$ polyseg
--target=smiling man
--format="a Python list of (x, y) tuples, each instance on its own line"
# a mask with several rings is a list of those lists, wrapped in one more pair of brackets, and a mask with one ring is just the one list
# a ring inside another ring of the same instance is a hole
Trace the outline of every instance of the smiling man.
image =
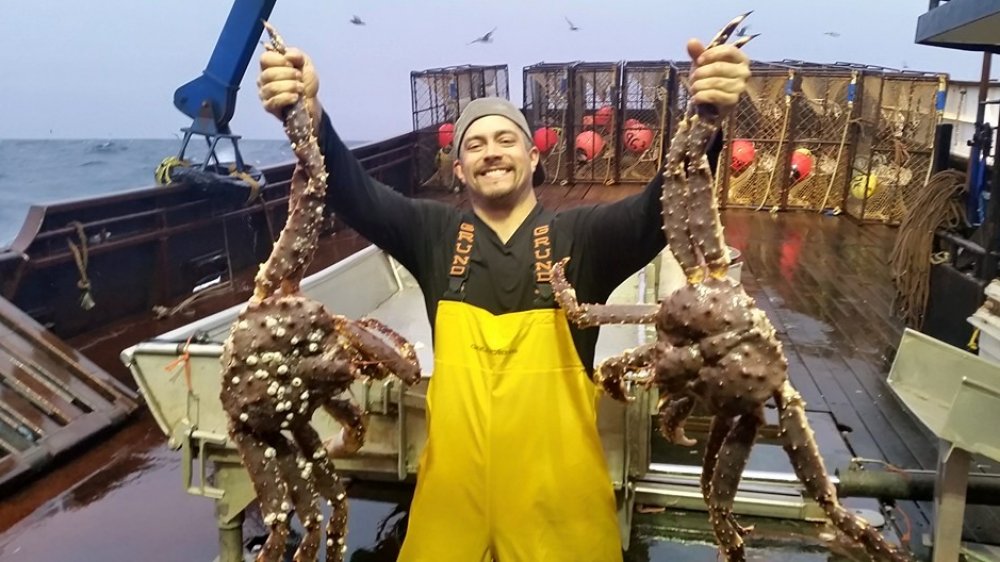
[[(290, 49), (286, 55), (264, 52), (258, 91), (266, 109), (276, 115), (304, 94), (317, 129), (329, 176), (328, 205), (352, 228), (397, 259), (420, 283), (434, 335), (434, 367), (427, 398), (428, 440), (421, 462), (400, 561), (605, 562), (622, 560), (613, 489), (596, 425), (598, 390), (591, 380), (598, 329), (572, 328), (553, 298), (548, 278), (552, 262), (571, 256), (567, 275), (581, 302), (604, 302), (618, 285), (654, 258), (665, 246), (660, 209), (662, 175), (657, 175), (642, 192), (616, 202), (553, 213), (539, 205), (533, 188), (545, 180), (525, 117), (511, 102), (500, 98), (482, 98), (468, 104), (455, 125), (454, 172), (467, 188), (471, 212), (438, 202), (409, 198), (370, 177), (337, 135), (317, 99), (318, 81), (310, 61), (302, 52)], [(689, 79), (694, 103), (712, 103), (724, 114), (736, 104), (750, 74), (748, 59), (740, 50), (727, 44), (707, 50), (693, 39), (687, 49), (697, 67)]]

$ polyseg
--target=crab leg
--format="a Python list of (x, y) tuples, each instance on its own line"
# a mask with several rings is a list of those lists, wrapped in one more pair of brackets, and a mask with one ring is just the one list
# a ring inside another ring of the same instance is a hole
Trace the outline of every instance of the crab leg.
[(725, 560), (735, 562), (744, 562), (745, 552), (742, 537), (747, 531), (738, 525), (732, 512), (733, 504), (744, 469), (748, 462), (750, 453), (760, 426), (765, 423), (763, 407), (754, 412), (742, 415), (725, 438), (722, 444), (711, 480), (708, 504), (711, 522)]
[(364, 445), (367, 431), (364, 413), (359, 406), (349, 400), (341, 399), (330, 399), (324, 405), (324, 409), (341, 425), (342, 429), (339, 435), (328, 440), (325, 447), (331, 456), (335, 458), (355, 453)]
[(893, 562), (907, 562), (911, 558), (889, 544), (882, 535), (867, 523), (848, 511), (839, 503), (834, 486), (829, 479), (812, 432), (806, 419), (804, 402), (798, 392), (787, 381), (774, 397), (778, 406), (780, 431), (783, 438), (784, 448), (792, 463), (794, 470), (808, 492), (821, 506), (836, 526), (849, 537), (864, 546), (868, 553), (876, 558)]
[[(723, 243), (721, 226), (713, 186), (712, 175), (705, 153), (708, 143), (718, 131), (718, 112), (713, 106), (691, 104), (671, 143), (664, 172), (664, 184), (661, 202), (668, 245), (691, 282), (698, 282), (703, 276), (696, 248), (701, 250), (702, 256), (714, 275), (720, 266), (724, 275), (728, 265)], [(751, 12), (747, 12), (729, 22), (713, 39), (705, 49), (710, 49), (726, 42), (734, 31)], [(739, 48), (749, 42), (754, 36), (741, 38), (733, 45)], [(685, 159), (688, 167), (685, 172)]]
[(691, 396), (682, 396), (678, 398), (668, 399), (661, 409), (660, 422), (661, 433), (668, 442), (688, 447), (695, 445), (697, 441), (687, 437), (684, 431), (684, 426), (696, 403)]
[[(274, 293), (280, 284), (285, 294), (298, 292), (300, 282), (313, 255), (323, 220), (323, 211), (327, 179), (324, 163), (304, 100), (300, 97), (298, 101), (286, 110), (283, 121), (285, 130), (297, 159), (296, 166), (289, 189), (289, 212), (285, 227), (281, 232), (268, 259), (260, 268), (256, 276), (253, 299), (258, 301)], [(285, 45), (282, 38), (269, 23), (263, 22), (272, 42), (265, 44), (265, 49), (285, 53)]]
[(282, 442), (282, 446), (277, 447), (279, 450), (277, 456), (283, 475), (288, 484), (292, 504), (299, 514), (305, 532), (294, 559), (304, 561), (316, 559), (320, 545), (322, 513), (319, 508), (317, 491), (311, 479), (303, 477), (298, 466), (304, 462), (304, 458), (293, 451), (286, 442)]
[(687, 181), (684, 171), (683, 158), (688, 142), (689, 121), (687, 117), (678, 124), (677, 131), (671, 140), (667, 158), (664, 165), (661, 203), (663, 222), (663, 229), (668, 247), (689, 279), (700, 267), (690, 240), (691, 236), (688, 230)]
[(320, 437), (310, 425), (299, 425), (294, 431), (294, 438), (303, 452), (312, 456), (305, 460), (301, 468), (303, 477), (309, 479), (313, 471), (313, 466), (316, 465), (315, 476), (320, 494), (327, 499), (332, 512), (326, 530), (326, 560), (330, 562), (343, 562), (347, 548), (346, 539), (348, 519), (348, 506), (346, 492), (332, 462), (326, 452)]
[(651, 368), (655, 352), (655, 344), (650, 343), (626, 351), (618, 355), (605, 359), (598, 367), (594, 375), (594, 382), (603, 388), (611, 398), (624, 402), (629, 402), (635, 399), (627, 392), (627, 373), (640, 371)]
[[(261, 512), (265, 523), (271, 530), (257, 558), (257, 562), (278, 562), (283, 556), (289, 531), (287, 512), (290, 498), (286, 481), (282, 476), (280, 462), (277, 458), (277, 451), (273, 448), (265, 448), (262, 440), (250, 433), (235, 431), (230, 431), (245, 467), (260, 467), (263, 478), (252, 478), (251, 480), (260, 503)], [(275, 442), (283, 437), (279, 434), (266, 442)]]
[(580, 304), (577, 300), (575, 290), (566, 279), (564, 269), (570, 258), (564, 258), (553, 265), (551, 283), (557, 303), (565, 312), (568, 319), (581, 328), (592, 327), (604, 324), (653, 324), (660, 307), (656, 304), (647, 305), (637, 304), (618, 304), (614, 305), (600, 304)]
[(710, 504), (711, 484), (718, 458), (719, 452), (727, 435), (732, 429), (734, 422), (733, 418), (726, 416), (717, 416), (712, 418), (705, 447), (702, 476), (700, 481), (702, 493), (706, 504)]
[(418, 359), (413, 344), (396, 331), (375, 318), (364, 318), (357, 321), (358, 324), (367, 329), (379, 332), (385, 336), (396, 345), (398, 353), (414, 364), (418, 364)]
[(420, 371), (412, 345), (406, 343), (402, 354), (382, 338), (365, 328), (363, 324), (341, 317), (335, 317), (337, 333), (351, 340), (356, 348), (365, 351), (359, 369), (363, 375), (376, 379), (383, 379), (390, 375), (394, 375), (403, 381), (411, 384), (419, 380)]

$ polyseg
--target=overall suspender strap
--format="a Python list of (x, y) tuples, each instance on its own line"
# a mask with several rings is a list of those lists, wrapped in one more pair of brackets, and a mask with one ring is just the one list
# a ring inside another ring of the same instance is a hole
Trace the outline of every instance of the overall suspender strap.
[(543, 213), (538, 224), (533, 230), (533, 241), (532, 248), (535, 261), (534, 276), (536, 287), (536, 294), (535, 301), (536, 305), (550, 305), (554, 302), (551, 284), (551, 275), (553, 259), (551, 236), (550, 235), (552, 214)]
[[(535, 304), (539, 306), (552, 306), (554, 302), (552, 287), (550, 283), (553, 260), (552, 240), (550, 236), (552, 213), (543, 213), (538, 219), (532, 233), (532, 250), (534, 261), (534, 279), (536, 286)], [(449, 268), (449, 282), (446, 298), (463, 301), (465, 297), (464, 287), (469, 275), (470, 261), (474, 246), (475, 230), (471, 220), (463, 219), (457, 232), (452, 259)]]
[(458, 230), (453, 255), (449, 269), (449, 279), (448, 298), (464, 300), (464, 286), (469, 274), (470, 260), (474, 245), (474, 226), (471, 220), (463, 219)]

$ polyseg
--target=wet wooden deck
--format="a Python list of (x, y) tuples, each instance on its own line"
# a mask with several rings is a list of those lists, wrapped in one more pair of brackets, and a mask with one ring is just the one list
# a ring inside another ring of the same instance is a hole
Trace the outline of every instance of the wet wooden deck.
[[(897, 400), (885, 380), (905, 325), (890, 312), (894, 291), (887, 264), (897, 229), (879, 225), (861, 226), (847, 218), (805, 213), (784, 213), (776, 216), (748, 211), (728, 211), (723, 215), (728, 243), (744, 252), (744, 285), (777, 326), (789, 357), (791, 380), (808, 401), (808, 410), (829, 412), (840, 427), (854, 456), (884, 462), (901, 468), (935, 470), (937, 459), (937, 439)], [(965, 540), (990, 544), (1000, 543), (1000, 508), (969, 506), (965, 517)], [(904, 502), (899, 505), (912, 526), (911, 540), (919, 544), (922, 533), (929, 533), (933, 514), (930, 502)], [(977, 471), (997, 473), (1000, 467), (981, 457), (976, 465)]]
[[(885, 381), (905, 324), (890, 312), (894, 289), (887, 264), (897, 229), (879, 224), (860, 225), (846, 217), (804, 212), (770, 213), (736, 209), (722, 212), (727, 243), (741, 251), (744, 263), (742, 277), (746, 289), (775, 324), (789, 360), (791, 381), (802, 394), (810, 412), (828, 414), (836, 421), (853, 456), (906, 469), (936, 469), (937, 441), (895, 397)], [(554, 210), (615, 200), (642, 190), (640, 185), (579, 184), (571, 186), (541, 185), (536, 193), (544, 206)], [(966, 512), (964, 540), (988, 544), (1000, 544), (1000, 508), (969, 505)], [(928, 502), (900, 502), (897, 507), (904, 513), (900, 523), (914, 545), (921, 543), (923, 534), (930, 534), (934, 507)], [(973, 468), (981, 472), (1000, 473), (1000, 466), (987, 459), (977, 458)], [(465, 206), (463, 194), (431, 194), (434, 198)]]

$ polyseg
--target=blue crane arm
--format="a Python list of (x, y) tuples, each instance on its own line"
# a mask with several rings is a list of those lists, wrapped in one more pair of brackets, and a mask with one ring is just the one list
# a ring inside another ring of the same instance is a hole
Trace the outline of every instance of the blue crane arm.
[(228, 131), (228, 124), (234, 113), (238, 89), (263, 30), (263, 21), (269, 17), (276, 0), (235, 0), (208, 64), (202, 75), (178, 88), (174, 95), (174, 105), (183, 113), (193, 119), (204, 116), (203, 107), (209, 108), (219, 131)]

